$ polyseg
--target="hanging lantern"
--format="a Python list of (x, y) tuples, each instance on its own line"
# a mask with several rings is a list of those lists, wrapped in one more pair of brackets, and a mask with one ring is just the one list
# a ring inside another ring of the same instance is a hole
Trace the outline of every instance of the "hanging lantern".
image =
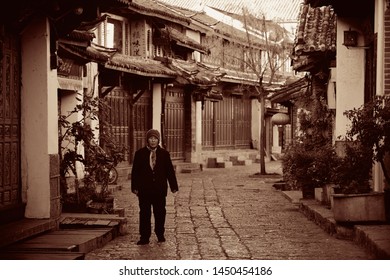
[(272, 116), (271, 121), (274, 125), (285, 125), (291, 122), (290, 121), (289, 115), (288, 115), (284, 113), (277, 113)]

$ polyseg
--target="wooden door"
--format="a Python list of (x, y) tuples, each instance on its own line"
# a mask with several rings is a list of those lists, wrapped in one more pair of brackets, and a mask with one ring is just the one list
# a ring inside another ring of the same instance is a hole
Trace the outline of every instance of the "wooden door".
[(132, 115), (133, 123), (133, 138), (134, 140), (132, 146), (132, 155), (131, 160), (132, 160), (135, 152), (146, 145), (146, 134), (148, 130), (152, 127), (152, 96), (150, 91), (145, 91), (142, 95), (136, 102), (133, 107), (133, 117)]
[(165, 121), (164, 136), (165, 140), (166, 148), (170, 153), (173, 160), (184, 160), (185, 156), (184, 149), (185, 126), (184, 93), (183, 89), (177, 88), (167, 89), (167, 92), (165, 106)]
[(10, 209), (14, 209), (20, 206), (21, 202), (20, 165), (20, 72), (20, 58), (19, 45), (16, 36), (6, 32), (0, 25), (0, 50), (1, 54), (0, 63), (0, 218), (0, 223), (3, 221), (16, 219), (21, 217), (12, 217), (4, 212)]
[(223, 101), (217, 102), (215, 104), (215, 120), (214, 118), (215, 124), (215, 142), (216, 148), (223, 149), (230, 148), (234, 147), (234, 120), (233, 101), (233, 97), (224, 97)]
[(223, 101), (214, 102), (210, 101), (206, 101), (202, 114), (202, 147), (206, 150), (245, 148), (250, 148), (251, 142), (251, 100), (240, 97), (228, 96), (230, 97), (224, 97)]
[(235, 147), (245, 149), (250, 148), (252, 138), (251, 135), (251, 113), (252, 115), (251, 106), (251, 100), (241, 97), (243, 96), (238, 96), (233, 99), (234, 103), (234, 139)]
[(145, 146), (147, 141), (145, 137), (147, 130), (151, 128), (152, 118), (151, 93), (148, 91), (144, 91), (141, 97), (136, 101), (131, 111), (130, 97), (129, 92), (119, 87), (113, 90), (106, 98), (110, 107), (110, 112), (108, 122), (111, 126), (113, 136), (117, 144), (128, 148), (128, 152), (125, 156), (125, 161), (131, 163), (133, 159), (135, 151)]
[[(111, 132), (114, 138), (115, 143), (119, 146), (129, 147), (129, 97), (127, 91), (124, 90), (118, 87), (109, 93), (106, 97), (108, 104), (110, 107), (110, 113), (108, 117), (108, 122), (111, 126)], [(125, 160), (129, 161), (129, 154), (125, 154)]]
[(215, 102), (205, 101), (204, 107), (202, 111), (202, 148), (205, 150), (209, 150), (214, 148), (215, 146), (215, 141), (214, 137), (215, 133), (214, 110), (214, 106)]

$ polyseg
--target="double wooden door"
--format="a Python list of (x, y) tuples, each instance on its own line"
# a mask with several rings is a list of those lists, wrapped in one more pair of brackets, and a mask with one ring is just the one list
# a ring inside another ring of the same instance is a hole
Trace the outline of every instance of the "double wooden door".
[(170, 88), (167, 92), (166, 96), (165, 107), (164, 134), (164, 138), (166, 145), (166, 149), (170, 152), (172, 160), (184, 160), (185, 156), (185, 99), (184, 90), (181, 88)]
[(251, 140), (251, 101), (240, 96), (227, 96), (221, 101), (216, 102), (206, 101), (202, 115), (202, 145), (204, 149), (223, 149), (250, 148)]
[(20, 55), (18, 38), (11, 33), (7, 33), (6, 29), (0, 26), (0, 52), (2, 57), (0, 57), (0, 218), (0, 224), (3, 218), (7, 218), (4, 211), (18, 207), (21, 203), (20, 163), (20, 69)]
[(150, 129), (152, 121), (152, 104), (151, 93), (148, 91), (143, 92), (142, 96), (132, 105), (133, 101), (128, 91), (118, 87), (113, 90), (106, 98), (110, 107), (110, 113), (107, 120), (111, 127), (111, 131), (115, 141), (120, 146), (127, 147), (128, 151), (125, 156), (125, 161), (130, 163), (132, 162), (135, 151), (145, 146), (146, 144), (146, 140), (145, 136), (148, 129)]

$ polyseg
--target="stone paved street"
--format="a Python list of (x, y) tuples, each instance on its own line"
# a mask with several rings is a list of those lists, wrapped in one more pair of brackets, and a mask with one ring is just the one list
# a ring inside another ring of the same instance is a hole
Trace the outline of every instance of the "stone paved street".
[[(101, 259), (114, 260), (126, 259), (143, 260), (149, 259), (160, 260), (168, 259), (195, 260), (255, 259), (282, 260), (296, 259), (300, 260), (309, 259), (332, 260), (345, 259), (352, 260), (372, 258), (365, 250), (350, 241), (335, 239), (299, 212), (298, 208), (283, 196), (281, 192), (272, 187), (273, 179), (262, 178), (253, 175), (260, 169), (257, 163), (250, 166), (236, 166), (225, 169), (206, 169), (199, 173), (186, 174), (182, 173), (177, 175), (180, 186), (179, 192), (175, 194), (169, 193), (167, 200), (166, 243), (159, 243), (153, 234), (149, 245), (137, 246), (138, 236), (138, 202), (136, 196), (131, 194), (129, 182), (125, 184), (121, 190), (115, 193), (119, 207), (124, 207), (128, 221), (128, 234), (118, 237), (102, 248), (94, 250), (86, 255), (86, 260), (97, 260)], [(267, 172), (280, 172), (279, 162), (271, 162), (267, 164)]]

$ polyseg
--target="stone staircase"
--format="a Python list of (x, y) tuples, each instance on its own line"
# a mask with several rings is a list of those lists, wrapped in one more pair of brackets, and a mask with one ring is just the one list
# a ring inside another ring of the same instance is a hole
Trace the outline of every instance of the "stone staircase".
[(126, 218), (115, 215), (109, 215), (81, 213), (63, 213), (59, 221), (60, 225), (58, 229), (44, 231), (25, 239), (23, 239), (0, 248), (0, 260), (84, 260), (85, 254), (97, 248), (100, 248), (118, 236), (126, 234), (126, 226), (127, 222)]
[[(0, 260), (73, 260), (84, 259), (85, 254), (95, 249), (103, 246), (118, 236), (126, 234), (127, 225), (127, 221), (124, 208), (116, 208), (114, 205), (114, 210), (112, 214), (77, 213), (69, 213), (63, 212), (58, 219), (24, 219), (3, 225), (0, 225)], [(123, 185), (109, 185), (109, 191), (115, 192), (121, 189)]]
[(182, 162), (178, 163), (174, 163), (174, 166), (176, 173), (198, 173), (202, 171), (203, 169), (203, 165), (199, 163), (191, 163)]
[(248, 158), (244, 156), (230, 156), (230, 160), (233, 164), (235, 166), (243, 165), (246, 166), (251, 165), (253, 162), (253, 160)]
[(227, 161), (224, 156), (223, 158), (222, 156), (218, 157), (209, 157), (207, 160), (207, 167), (210, 168), (230, 168), (234, 166), (247, 166), (251, 165), (256, 161), (256, 157), (255, 156), (247, 155), (229, 155)]

